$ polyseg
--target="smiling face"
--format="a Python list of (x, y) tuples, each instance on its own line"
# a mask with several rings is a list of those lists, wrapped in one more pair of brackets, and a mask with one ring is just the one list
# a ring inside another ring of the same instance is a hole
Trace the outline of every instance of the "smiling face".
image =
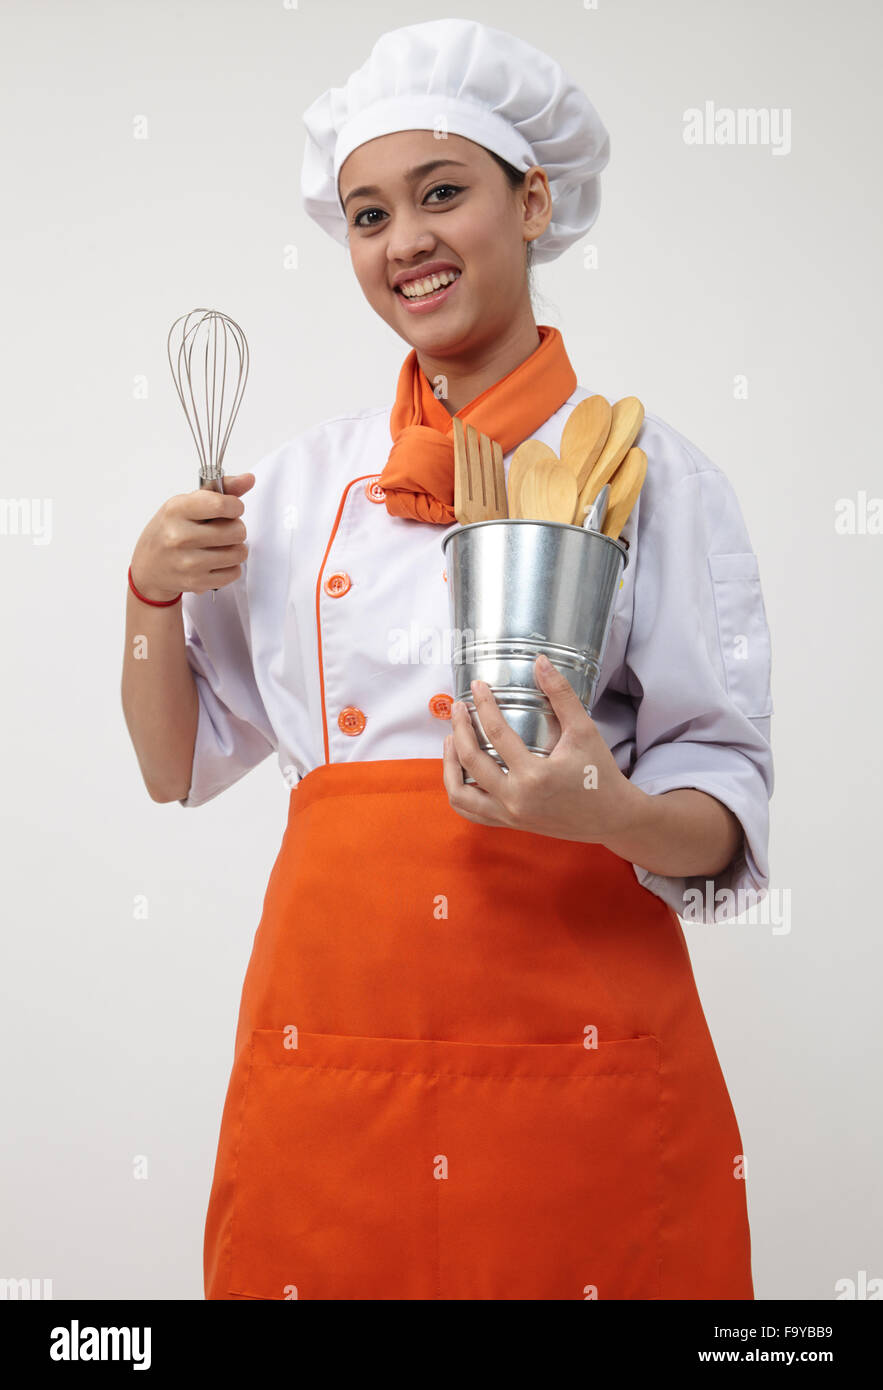
[[(551, 218), (552, 206), (546, 173), (537, 166), (527, 172), (521, 190), (511, 188), (502, 169), (484, 147), (453, 134), (440, 141), (432, 131), (409, 130), (378, 137), (361, 145), (343, 162), (338, 185), (346, 214), (351, 261), (361, 289), (374, 310), (419, 353), (436, 358), (473, 352), (510, 334), (521, 317), (533, 322), (526, 271), (526, 245), (542, 233)], [(416, 297), (402, 292), (401, 281), (419, 282), (427, 273), (446, 271), (432, 294)], [(446, 287), (441, 281), (452, 276), (454, 281)]]

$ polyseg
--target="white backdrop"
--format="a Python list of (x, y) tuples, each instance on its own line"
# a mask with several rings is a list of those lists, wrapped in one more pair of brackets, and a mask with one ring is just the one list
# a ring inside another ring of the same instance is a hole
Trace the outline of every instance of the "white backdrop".
[[(54, 1298), (201, 1298), (203, 1226), (242, 980), (286, 814), (288, 793), (273, 756), (225, 794), (197, 810), (151, 803), (142, 783), (119, 701), (127, 566), (139, 532), (167, 496), (196, 487), (196, 457), (164, 355), (170, 322), (197, 304), (224, 309), (247, 331), (252, 371), (227, 460), (228, 472), (245, 471), (277, 444), (345, 408), (390, 403), (406, 347), (363, 301), (346, 253), (304, 215), (298, 194), (305, 106), (363, 62), (380, 31), (445, 14), (429, 3), (208, 0), (3, 2), (1, 97), (4, 180), (2, 498), (30, 500), (31, 534), (0, 534), (4, 606), (2, 1031), (0, 1277), (50, 1279)], [(883, 536), (835, 530), (838, 500), (883, 497), (881, 468), (866, 439), (880, 371), (879, 7), (861, 0), (834, 9), (819, 0), (630, 0), (510, 2), (476, 4), (469, 15), (518, 34), (554, 55), (582, 83), (612, 135), (599, 219), (582, 245), (537, 272), (538, 320), (560, 326), (581, 384), (612, 399), (633, 393), (717, 462), (734, 482), (759, 559), (772, 638), (776, 788), (772, 805), (772, 883), (783, 925), (686, 926), (695, 975), (748, 1153), (748, 1193), (757, 1298), (835, 1298), (839, 1280), (883, 1277), (880, 1207), (880, 1037), (879, 790), (880, 584)], [(791, 148), (685, 144), (684, 111), (705, 105), (791, 112)]]

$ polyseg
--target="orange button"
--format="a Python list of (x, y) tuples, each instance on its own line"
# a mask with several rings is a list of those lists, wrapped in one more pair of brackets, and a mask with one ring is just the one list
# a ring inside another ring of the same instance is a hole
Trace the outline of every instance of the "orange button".
[(384, 489), (380, 486), (379, 477), (370, 481), (365, 487), (364, 491), (367, 498), (372, 502), (377, 503), (381, 503), (385, 501), (386, 494)]
[(444, 568), (443, 571), (443, 578), (446, 583), (448, 579), (446, 568)]
[(351, 580), (349, 576), (346, 572), (335, 572), (326, 578), (324, 585), (325, 592), (332, 597), (339, 597), (345, 595), (351, 587)]
[(338, 727), (346, 734), (352, 736), (359, 734), (364, 730), (366, 723), (366, 717), (360, 709), (351, 706), (343, 708), (338, 717)]
[(453, 697), (447, 694), (437, 694), (430, 698), (428, 705), (433, 716), (442, 719), (451, 719), (452, 715), (452, 709)]

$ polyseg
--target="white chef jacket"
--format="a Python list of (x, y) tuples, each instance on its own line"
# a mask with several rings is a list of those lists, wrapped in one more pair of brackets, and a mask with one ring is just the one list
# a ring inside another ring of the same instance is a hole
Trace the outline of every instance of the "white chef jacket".
[[(325, 762), (441, 757), (454, 693), (450, 646), (438, 640), (451, 629), (442, 541), (452, 528), (389, 515), (378, 481), (391, 449), (389, 404), (322, 421), (262, 458), (253, 470), (257, 482), (244, 498), (249, 551), (240, 579), (215, 593), (182, 596), (187, 655), (199, 689), (199, 717), (189, 794), (179, 804), (194, 808), (218, 795), (274, 751), (289, 786)], [(663, 876), (633, 865), (638, 881), (683, 914), (686, 891), (698, 889), (705, 906), (693, 918), (712, 922), (724, 914), (712, 906), (718, 890), (761, 892), (768, 887), (769, 798), (772, 792), (770, 641), (757, 563), (734, 491), (724, 474), (675, 429), (648, 413), (636, 441), (648, 456), (647, 480), (620, 537), (629, 542), (629, 559), (618, 594), (592, 715), (620, 770), (649, 794), (696, 787), (730, 807), (743, 828), (743, 843), (730, 865), (713, 879)], [(576, 404), (593, 393), (578, 386), (565, 404), (532, 434), (558, 452), (564, 424)]]

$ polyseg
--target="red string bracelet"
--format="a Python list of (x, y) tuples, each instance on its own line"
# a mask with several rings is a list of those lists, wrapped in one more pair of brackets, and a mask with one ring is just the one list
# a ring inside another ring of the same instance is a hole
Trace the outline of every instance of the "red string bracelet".
[(180, 601), (183, 591), (175, 598), (163, 601), (151, 600), (140, 593), (135, 586), (133, 581), (130, 564), (128, 571), (128, 580), (129, 586), (138, 599), (147, 604), (160, 607), (171, 606)]

